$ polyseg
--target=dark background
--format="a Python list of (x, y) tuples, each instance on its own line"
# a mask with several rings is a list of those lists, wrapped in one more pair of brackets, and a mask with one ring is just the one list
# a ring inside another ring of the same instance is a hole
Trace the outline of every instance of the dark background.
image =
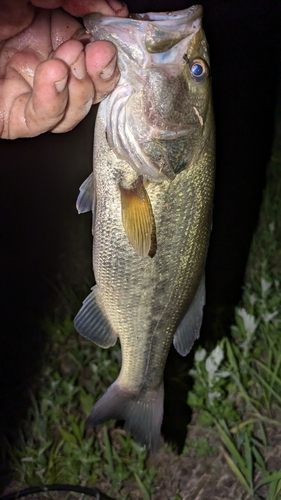
[[(33, 384), (39, 369), (46, 339), (40, 325), (41, 318), (52, 311), (56, 292), (53, 286), (59, 274), (64, 283), (79, 289), (87, 279), (91, 281), (91, 249), (90, 218), (76, 215), (75, 202), (79, 186), (92, 169), (92, 142), (95, 108), (75, 130), (65, 134), (45, 134), (36, 138), (0, 142), (0, 263), (1, 267), (0, 284), (0, 449), (4, 457), (4, 436), (15, 442), (16, 432), (28, 405), (28, 389)], [(256, 227), (274, 129), (274, 112), (276, 104), (280, 69), (281, 5), (279, 0), (204, 0), (204, 26), (210, 47), (217, 135), (217, 173), (213, 225), (206, 273), (207, 297), (201, 339), (209, 347), (222, 332), (226, 332), (232, 318), (233, 308), (240, 298), (246, 264), (253, 233)], [(179, 358), (172, 352), (166, 372), (166, 395), (163, 431), (167, 438), (179, 440), (173, 429), (181, 429), (184, 437), (188, 410), (171, 376), (180, 364)], [(127, 1), (130, 10), (136, 12), (176, 10), (188, 7), (195, 2), (177, 0), (153, 1)], [(171, 424), (170, 408), (182, 424)], [(7, 477), (7, 464), (2, 461), (2, 483)]]

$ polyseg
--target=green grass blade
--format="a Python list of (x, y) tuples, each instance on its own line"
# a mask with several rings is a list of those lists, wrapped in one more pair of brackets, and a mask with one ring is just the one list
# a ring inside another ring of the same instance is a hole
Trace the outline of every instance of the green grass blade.
[(233, 434), (235, 434), (240, 431), (245, 427), (248, 425), (254, 424), (255, 423), (259, 421), (259, 418), (257, 417), (253, 417), (255, 418), (250, 418), (242, 422), (235, 426), (231, 427), (230, 432)]
[(243, 474), (243, 475), (247, 477), (248, 473), (247, 468), (243, 459), (237, 448), (230, 437), (229, 437), (227, 433), (219, 423), (217, 421), (216, 425), (220, 434), (222, 440), (227, 449), (234, 459), (237, 464), (241, 470)]
[(277, 374), (279, 371), (280, 364), (281, 360), (281, 358), (279, 355), (274, 371), (273, 371), (266, 365), (259, 360), (257, 359), (254, 360), (255, 364), (256, 364), (270, 375), (272, 379), (272, 385), (275, 383), (279, 384), (281, 387), (281, 380), (277, 375)]
[(261, 471), (264, 474), (266, 471), (266, 465), (262, 456), (258, 450), (254, 445), (252, 448), (252, 451), (256, 465)]
[(266, 434), (264, 425), (262, 419), (259, 423), (259, 427), (260, 431), (261, 441), (264, 447), (267, 447), (268, 443), (267, 440), (267, 436)]
[(266, 484), (272, 483), (272, 482), (281, 480), (281, 471), (274, 471), (276, 472), (269, 473), (263, 478), (259, 481), (255, 489), (257, 490), (258, 489)]
[(268, 390), (270, 394), (272, 394), (278, 402), (279, 403), (281, 404), (281, 396), (265, 381), (262, 376), (259, 375), (258, 372), (249, 366), (249, 369), (253, 375), (253, 376), (257, 378), (261, 384), (262, 385)]
[(247, 492), (247, 493), (251, 494), (251, 491), (248, 483), (244, 476), (233, 460), (228, 454), (229, 453), (224, 452), (224, 456), (230, 468), (240, 482), (245, 488)]
[(246, 433), (245, 436), (245, 457), (246, 463), (247, 479), (250, 489), (252, 495), (253, 493), (253, 464), (251, 447), (249, 437)]
[(137, 473), (134, 473), (134, 476), (141, 492), (142, 496), (143, 496), (143, 500), (150, 500), (150, 496), (149, 493), (145, 487), (143, 483)]
[(259, 420), (260, 420), (271, 425), (280, 427), (281, 425), (281, 421), (275, 420), (265, 416), (258, 413), (259, 414), (251, 413), (258, 418), (256, 419)]
[(76, 448), (78, 448), (77, 440), (75, 436), (69, 431), (65, 429), (61, 428), (59, 429), (62, 437), (64, 441), (68, 443), (72, 446)]
[(227, 357), (230, 364), (234, 372), (240, 381), (240, 374), (239, 367), (236, 360), (233, 350), (233, 347), (230, 342), (229, 339), (226, 338), (225, 340)]
[(239, 389), (246, 402), (259, 414), (257, 407), (256, 408), (257, 405), (261, 407), (263, 406), (260, 402), (249, 396), (248, 392), (246, 391), (238, 377), (234, 374), (231, 375), (231, 376), (234, 381)]
[(108, 431), (106, 426), (104, 426), (103, 431), (105, 447), (105, 455), (108, 465), (108, 471), (110, 476), (113, 477), (114, 473), (114, 468), (112, 452), (111, 446), (108, 434)]
[[(281, 479), (279, 480), (278, 480), (276, 485), (275, 486), (274, 491), (274, 495), (273, 500), (280, 500), (281, 495), (279, 495), (281, 492)], [(273, 486), (273, 483), (271, 483), (270, 488), (272, 484)], [(267, 500), (271, 500), (270, 498)]]
[[(272, 373), (272, 385), (273, 385), (277, 382), (280, 386), (281, 384), (281, 380), (277, 375), (279, 372), (280, 374), (281, 355), (280, 353), (279, 355), (276, 362), (275, 363), (274, 371)], [(269, 405), (271, 402), (271, 396), (270, 394), (269, 401)]]

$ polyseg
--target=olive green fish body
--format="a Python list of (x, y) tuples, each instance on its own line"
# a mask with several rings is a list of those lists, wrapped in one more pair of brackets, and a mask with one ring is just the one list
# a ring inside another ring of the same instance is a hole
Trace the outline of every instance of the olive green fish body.
[[(124, 419), (126, 427), (141, 444), (156, 450), (159, 441), (163, 407), (163, 371), (172, 339), (179, 354), (186, 355), (199, 333), (204, 302), (204, 268), (211, 225), (212, 202), (214, 178), (214, 132), (206, 41), (200, 25), (200, 7), (180, 12), (181, 27), (161, 34), (162, 19), (160, 14), (153, 26), (145, 29), (145, 35), (140, 41), (147, 49), (128, 62), (128, 56), (134, 48), (124, 45), (124, 37), (119, 43), (121, 78), (119, 88), (101, 104), (95, 127), (94, 174), (82, 185), (77, 207), (80, 211), (93, 210), (93, 263), (96, 285), (75, 319), (75, 326), (80, 333), (104, 348), (113, 345), (119, 336), (122, 350), (122, 367), (119, 377), (95, 406), (88, 420), (88, 425), (95, 425), (111, 418)], [(204, 78), (194, 79), (191, 68), (194, 60), (203, 61)], [(148, 21), (140, 20), (138, 25), (142, 26)], [(112, 23), (110, 34), (115, 33)], [(101, 30), (106, 39), (107, 31)], [(184, 20), (188, 27), (183, 30)]]

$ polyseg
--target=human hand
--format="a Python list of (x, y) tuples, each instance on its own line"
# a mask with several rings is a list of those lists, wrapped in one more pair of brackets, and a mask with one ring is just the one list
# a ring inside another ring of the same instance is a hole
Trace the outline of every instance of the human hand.
[[(119, 79), (119, 71), (117, 66), (116, 49), (112, 43), (105, 41), (99, 41), (88, 43), (90, 38), (78, 21), (69, 15), (65, 10), (74, 15), (79, 16), (92, 12), (123, 17), (128, 15), (127, 6), (116, 0), (34, 0), (30, 3), (26, 0), (1, 0), (0, 11), (0, 137), (10, 139), (21, 137), (32, 137), (48, 131), (59, 133), (69, 131), (82, 120), (90, 110), (92, 104), (98, 102), (114, 89)], [(54, 8), (61, 6), (66, 10)], [(47, 9), (35, 8), (43, 6)]]

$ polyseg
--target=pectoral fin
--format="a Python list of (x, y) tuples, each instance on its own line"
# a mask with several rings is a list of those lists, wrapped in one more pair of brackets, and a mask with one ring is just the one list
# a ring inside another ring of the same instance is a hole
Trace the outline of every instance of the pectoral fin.
[(202, 322), (203, 314), (203, 309), (205, 302), (205, 277), (203, 277), (197, 291), (192, 303), (177, 329), (173, 340), (174, 346), (178, 353), (183, 356), (186, 356), (191, 349), (195, 341), (199, 336)]
[(127, 189), (120, 184), (122, 215), (122, 220), (125, 231), (131, 244), (138, 254), (142, 257), (148, 256), (153, 257), (156, 252), (156, 231), (154, 217), (149, 197), (143, 183), (142, 177), (140, 175), (131, 188)]

